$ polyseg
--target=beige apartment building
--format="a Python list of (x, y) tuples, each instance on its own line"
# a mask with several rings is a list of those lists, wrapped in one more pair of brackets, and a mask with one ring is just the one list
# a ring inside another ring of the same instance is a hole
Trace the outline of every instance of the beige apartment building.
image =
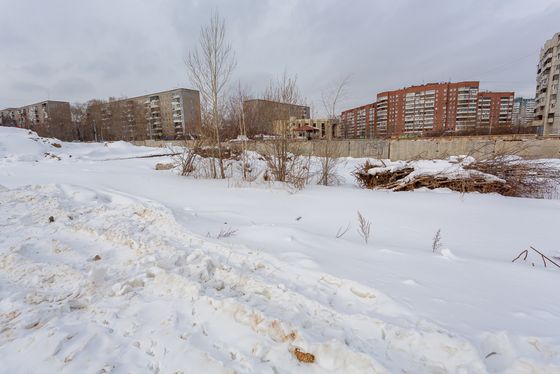
[(326, 139), (330, 140), (334, 138), (338, 138), (342, 135), (339, 130), (338, 123), (328, 119), (298, 119), (293, 117), (288, 120), (277, 120), (273, 121), (273, 131), (275, 135), (280, 135), (287, 134), (288, 138), (299, 139), (305, 139), (309, 140), (314, 139)]
[(551, 39), (546, 41), (540, 52), (539, 61), (537, 72), (537, 82), (534, 125), (541, 127), (543, 135), (560, 135), (560, 111), (558, 106), (558, 102), (560, 66), (560, 32), (554, 35)]
[(201, 133), (201, 113), (199, 91), (181, 88), (124, 99), (111, 99), (107, 101), (94, 100), (89, 103), (87, 111), (86, 122), (87, 127), (93, 135), (94, 140), (169, 140), (186, 138)]
[(0, 111), (0, 123), (5, 126), (13, 126), (28, 129), (35, 131), (42, 136), (59, 138), (65, 140), (72, 139), (73, 135), (71, 121), (70, 106), (69, 102), (48, 100), (37, 103), (16, 108), (8, 108)]

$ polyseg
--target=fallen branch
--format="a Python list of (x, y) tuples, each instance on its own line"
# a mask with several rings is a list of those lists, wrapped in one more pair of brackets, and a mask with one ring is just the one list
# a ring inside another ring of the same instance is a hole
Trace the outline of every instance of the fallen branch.
[(540, 254), (543, 260), (544, 265), (546, 268), (546, 261), (544, 260), (548, 260), (551, 263), (555, 265), (556, 267), (560, 268), (560, 265), (552, 260), (547, 256), (542, 253), (533, 247), (531, 245), (530, 248), (539, 254)]
[[(543, 262), (544, 267), (547, 267), (547, 261), (559, 268), (560, 268), (560, 265), (544, 254), (538, 250), (531, 246), (530, 245), (530, 249), (531, 249), (540, 255)], [(528, 256), (528, 249), (525, 249), (518, 254), (518, 256), (513, 259), (512, 262), (514, 262), (520, 258), (522, 255), (523, 257), (523, 261), (526, 261)]]

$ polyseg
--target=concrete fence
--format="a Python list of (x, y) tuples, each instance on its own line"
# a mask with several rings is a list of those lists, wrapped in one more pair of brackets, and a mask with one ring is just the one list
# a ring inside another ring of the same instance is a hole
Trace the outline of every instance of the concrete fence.
[[(395, 160), (426, 159), (439, 159), (454, 155), (471, 155), (476, 158), (487, 157), (498, 154), (516, 154), (528, 159), (545, 158), (560, 158), (560, 137), (547, 137), (508, 135), (506, 136), (484, 136), (450, 137), (410, 139), (384, 139), (368, 140), (364, 139), (338, 140), (331, 141), (329, 147), (331, 154), (335, 154), (340, 157), (370, 158), (379, 158)], [(293, 141), (291, 146), (297, 153), (319, 156), (324, 154), (326, 141), (316, 140), (314, 141)], [(167, 144), (180, 145), (185, 143), (181, 141), (160, 141), (149, 140), (145, 141), (134, 141), (133, 144), (154, 147), (163, 147)], [(247, 145), (249, 150), (265, 153), (270, 149), (270, 142), (264, 141), (248, 141)], [(228, 143), (228, 145), (238, 147), (240, 143)]]

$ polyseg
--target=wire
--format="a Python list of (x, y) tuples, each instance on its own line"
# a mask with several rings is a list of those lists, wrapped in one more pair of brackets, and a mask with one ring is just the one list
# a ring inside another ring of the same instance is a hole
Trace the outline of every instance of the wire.
[(487, 70), (477, 74), (474, 76), (479, 76), (487, 74), (504, 68), (504, 67), (508, 67), (531, 56), (538, 56), (538, 51), (536, 52), (532, 51), (534, 52), (532, 52), (514, 60), (510, 61), (506, 63)]

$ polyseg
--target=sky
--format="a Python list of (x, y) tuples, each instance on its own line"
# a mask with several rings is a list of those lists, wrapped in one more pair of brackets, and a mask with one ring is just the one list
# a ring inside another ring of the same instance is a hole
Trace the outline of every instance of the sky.
[(285, 72), (297, 76), (300, 89), (315, 116), (324, 114), (320, 94), (345, 76), (350, 77), (345, 96), (340, 105), (341, 110), (375, 101), (377, 92), (430, 82), (480, 80), (482, 90), (514, 91), (516, 96), (533, 97), (539, 51), (545, 41), (560, 31), (560, 0), (386, 0), (239, 0), (235, 1), (185, 0), (114, 0), (110, 1), (52, 0), (0, 0), (3, 15), (0, 24), (0, 108), (26, 105), (47, 99), (77, 102), (114, 97), (130, 97), (180, 87), (191, 88), (184, 61), (190, 50), (196, 47), (201, 26), (207, 23), (212, 12), (216, 11), (225, 19), (228, 38), (236, 55), (237, 65), (231, 80), (232, 86), (239, 82), (249, 87), (252, 95), (257, 98), (269, 83)]

